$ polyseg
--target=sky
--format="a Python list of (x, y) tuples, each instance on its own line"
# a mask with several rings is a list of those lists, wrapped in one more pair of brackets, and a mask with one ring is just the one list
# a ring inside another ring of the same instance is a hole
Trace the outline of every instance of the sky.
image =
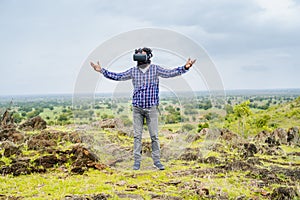
[(142, 1), (130, 0), (126, 1), (96, 0), (25, 0), (0, 0), (0, 95), (33, 94), (49, 94), (72, 93), (77, 78), (83, 63), (94, 49), (112, 37), (125, 32), (142, 28), (156, 28), (172, 30), (187, 36), (204, 48), (214, 63), (221, 77), (225, 90), (240, 89), (253, 89), (300, 88), (299, 76), (300, 72), (300, 41), (299, 37), (300, 27), (300, 1), (294, 0), (246, 0), (242, 1), (234, 0), (190, 0)]

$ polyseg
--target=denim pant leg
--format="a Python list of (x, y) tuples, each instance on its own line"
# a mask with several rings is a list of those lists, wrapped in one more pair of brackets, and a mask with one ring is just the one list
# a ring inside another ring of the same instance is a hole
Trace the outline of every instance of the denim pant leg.
[(154, 106), (149, 109), (147, 109), (146, 116), (145, 114), (147, 124), (149, 131), (151, 139), (152, 149), (152, 158), (154, 162), (156, 162), (160, 161), (160, 147), (158, 135), (158, 111), (156, 106)]
[(144, 121), (143, 108), (133, 107), (133, 119), (134, 137), (134, 149), (133, 154), (134, 152), (134, 158), (135, 162), (139, 162), (141, 161), (142, 143), (142, 139), (143, 123)]

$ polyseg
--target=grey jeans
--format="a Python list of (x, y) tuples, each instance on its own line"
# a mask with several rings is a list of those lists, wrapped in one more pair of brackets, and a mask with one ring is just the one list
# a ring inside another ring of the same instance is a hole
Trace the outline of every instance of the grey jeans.
[(134, 158), (135, 162), (140, 162), (141, 160), (142, 146), (142, 133), (143, 129), (144, 119), (146, 119), (146, 121), (150, 135), (152, 148), (152, 158), (154, 162), (156, 162), (160, 161), (160, 146), (158, 136), (158, 110), (157, 106), (154, 106), (150, 108), (145, 108), (133, 107), (133, 117), (134, 139)]

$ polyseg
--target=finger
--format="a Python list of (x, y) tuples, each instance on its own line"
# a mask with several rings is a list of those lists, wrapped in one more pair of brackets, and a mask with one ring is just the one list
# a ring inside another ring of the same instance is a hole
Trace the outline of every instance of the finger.
[(195, 58), (192, 62), (193, 65), (196, 61), (196, 60)]
[(99, 60), (98, 62), (97, 60), (97, 64), (100, 66)]

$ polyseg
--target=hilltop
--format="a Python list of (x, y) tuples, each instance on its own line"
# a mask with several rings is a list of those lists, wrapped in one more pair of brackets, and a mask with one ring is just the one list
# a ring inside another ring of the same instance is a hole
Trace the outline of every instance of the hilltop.
[[(163, 171), (158, 171), (152, 168), (151, 157), (151, 143), (146, 133), (143, 142), (143, 158), (141, 171), (132, 171), (132, 129), (125, 124), (121, 119), (103, 119), (90, 124), (69, 124), (61, 126), (48, 125), (46, 121), (40, 117), (34, 117), (16, 124), (11, 117), (11, 113), (5, 112), (2, 118), (0, 132), (0, 155), (1, 189), (0, 196), (5, 199), (138, 199), (296, 199), (300, 197), (299, 187), (300, 181), (300, 145), (299, 128), (295, 126), (284, 129), (277, 127), (272, 130), (253, 133), (253, 137), (246, 138), (230, 129), (218, 128), (204, 128), (197, 134), (193, 129), (189, 132), (181, 129), (162, 129), (160, 133), (162, 152), (162, 159), (167, 169)], [(299, 109), (299, 98), (291, 102), (269, 108), (266, 112), (270, 115), (277, 114), (275, 119), (280, 119), (282, 124), (286, 123), (285, 119), (279, 118), (295, 112)], [(266, 113), (260, 111), (251, 115), (253, 119)], [(290, 120), (298, 120), (291, 115)], [(272, 123), (271, 119), (267, 124)]]

